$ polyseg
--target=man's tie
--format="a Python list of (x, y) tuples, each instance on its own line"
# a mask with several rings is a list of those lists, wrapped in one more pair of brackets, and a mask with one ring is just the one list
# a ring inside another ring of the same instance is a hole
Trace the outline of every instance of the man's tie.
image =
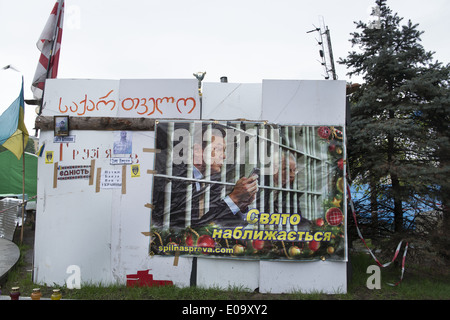
[(201, 192), (199, 202), (199, 219), (204, 215), (205, 211), (205, 191), (206, 193), (205, 187), (205, 183), (203, 182), (199, 185), (201, 186), (200, 191)]

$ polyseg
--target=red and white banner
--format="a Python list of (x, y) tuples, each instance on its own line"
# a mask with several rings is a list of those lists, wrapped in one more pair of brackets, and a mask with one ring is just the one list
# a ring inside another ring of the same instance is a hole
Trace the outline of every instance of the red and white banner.
[(48, 20), (37, 42), (37, 47), (41, 53), (32, 84), (31, 90), (32, 90), (35, 99), (42, 99), (45, 82), (46, 78), (56, 78), (57, 76), (61, 42), (62, 38), (62, 32), (64, 13), (64, 0), (58, 0), (55, 4)]

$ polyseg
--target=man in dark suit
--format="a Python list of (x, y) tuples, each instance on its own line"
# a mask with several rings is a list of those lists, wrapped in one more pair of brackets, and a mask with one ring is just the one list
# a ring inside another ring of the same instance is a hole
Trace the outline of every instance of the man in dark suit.
[[(226, 146), (225, 131), (214, 125), (210, 141), (194, 139), (193, 150), (193, 177), (194, 181), (187, 179), (187, 164), (172, 165), (172, 173), (173, 179), (155, 177), (153, 197), (153, 204), (152, 225), (158, 227), (168, 226), (172, 228), (199, 227), (212, 223), (225, 227), (246, 226), (245, 215), (248, 205), (254, 201), (257, 190), (257, 177), (242, 177), (236, 183), (232, 191), (225, 198), (221, 197), (223, 186), (217, 183), (202, 183), (206, 174), (207, 162), (209, 163), (211, 182), (218, 181), (226, 155)], [(163, 148), (167, 140), (161, 127), (157, 132), (157, 139), (162, 143), (156, 148)], [(156, 167), (164, 167), (166, 159), (162, 155), (159, 161), (164, 163), (158, 165), (158, 156)], [(205, 205), (204, 200), (206, 193), (209, 193), (210, 200), (209, 205)], [(164, 213), (165, 208), (170, 208), (170, 214), (169, 219)], [(165, 192), (170, 180), (170, 194)], [(202, 136), (207, 126), (203, 125)]]
[[(269, 187), (264, 190), (264, 211), (267, 213), (296, 213), (302, 216), (301, 221), (297, 226), (298, 230), (309, 230), (311, 223), (308, 219), (304, 218), (301, 214), (300, 201), (300, 193), (294, 192), (275, 190), (271, 190)], [(267, 181), (266, 185), (269, 185), (268, 179), (272, 179), (272, 185), (277, 188), (281, 182), (281, 187), (293, 189), (295, 177), (298, 173), (296, 160), (292, 153), (288, 153), (288, 165), (286, 161), (286, 153), (283, 151), (281, 162), (281, 171), (279, 168), (278, 156), (274, 156), (274, 173), (272, 177), (269, 176), (264, 180)], [(281, 193), (283, 193), (285, 197), (281, 199)], [(286, 199), (289, 193), (289, 201)], [(289, 169), (289, 174), (286, 173)]]

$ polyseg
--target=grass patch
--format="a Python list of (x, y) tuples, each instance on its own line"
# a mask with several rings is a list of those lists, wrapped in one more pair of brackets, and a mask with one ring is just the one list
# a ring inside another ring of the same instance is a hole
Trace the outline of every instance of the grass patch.
[(246, 288), (238, 287), (232, 287), (225, 290), (218, 288), (184, 287), (171, 286), (153, 287), (128, 287), (124, 285), (101, 285), (85, 283), (81, 285), (81, 289), (69, 289), (65, 286), (61, 286), (33, 283), (30, 272), (26, 270), (23, 258), (23, 253), (30, 248), (26, 246), (19, 246), (21, 257), (2, 285), (2, 295), (8, 295), (11, 287), (18, 286), (23, 296), (29, 296), (34, 288), (40, 287), (43, 297), (49, 298), (53, 289), (57, 288), (61, 290), (64, 299), (95, 300), (264, 300), (268, 299), (273, 300), (419, 300), (450, 300), (450, 278), (448, 273), (438, 274), (433, 270), (419, 266), (407, 266), (403, 281), (400, 285), (393, 287), (387, 284), (396, 282), (400, 279), (401, 271), (400, 266), (394, 264), (387, 268), (381, 268), (381, 289), (368, 290), (366, 283), (370, 274), (367, 274), (367, 267), (376, 264), (368, 254), (360, 253), (351, 255), (351, 277), (348, 282), (347, 293), (327, 294), (319, 292), (306, 293), (298, 292), (283, 294), (264, 294), (252, 291)]

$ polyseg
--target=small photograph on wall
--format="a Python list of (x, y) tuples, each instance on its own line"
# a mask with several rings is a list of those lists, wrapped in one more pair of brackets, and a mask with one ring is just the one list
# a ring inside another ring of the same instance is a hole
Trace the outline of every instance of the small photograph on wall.
[(113, 154), (118, 155), (130, 155), (132, 152), (132, 131), (117, 131), (113, 133), (115, 134), (114, 135)]
[(55, 116), (54, 119), (54, 132), (55, 136), (68, 136), (69, 134), (69, 117), (67, 116)]

